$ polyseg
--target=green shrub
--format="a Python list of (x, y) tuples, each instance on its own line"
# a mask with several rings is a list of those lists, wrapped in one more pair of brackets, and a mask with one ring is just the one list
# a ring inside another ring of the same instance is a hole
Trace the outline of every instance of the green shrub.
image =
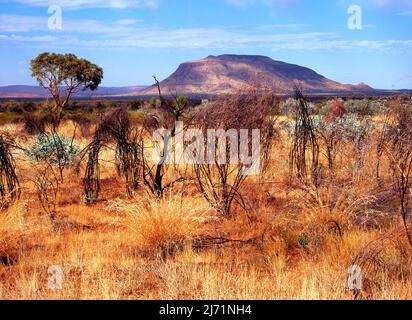
[(307, 235), (303, 234), (304, 235), (299, 235), (298, 238), (298, 242), (301, 247), (305, 249), (307, 249), (309, 245), (309, 237)]
[(32, 158), (38, 161), (47, 161), (53, 165), (65, 166), (70, 164), (74, 159), (77, 155), (79, 151), (79, 147), (73, 143), (73, 141), (65, 136), (56, 133), (49, 136), (45, 134), (38, 134), (34, 143), (30, 145), (27, 149), (27, 154)]

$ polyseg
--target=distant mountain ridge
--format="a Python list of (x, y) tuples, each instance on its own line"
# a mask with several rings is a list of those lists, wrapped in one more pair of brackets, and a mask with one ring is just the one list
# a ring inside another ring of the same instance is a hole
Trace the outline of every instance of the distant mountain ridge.
[[(209, 56), (200, 60), (181, 63), (177, 70), (164, 80), (160, 82), (163, 95), (183, 95), (207, 97), (222, 94), (230, 94), (242, 92), (252, 86), (260, 86), (271, 90), (275, 93), (285, 95), (291, 94), (295, 85), (299, 86), (303, 91), (305, 95), (322, 96), (350, 96), (354, 95), (365, 96), (371, 96), (401, 94), (412, 94), (412, 90), (382, 90), (374, 89), (364, 83), (356, 84), (343, 84), (329, 79), (311, 69), (297, 65), (274, 60), (269, 57), (257, 55), (233, 55), (228, 54), (217, 56)], [(100, 87), (95, 91), (80, 91), (72, 96), (78, 98), (119, 97), (123, 98), (132, 97), (145, 98), (158, 96), (157, 86), (128, 86), (126, 87)], [(44, 98), (52, 96), (47, 90), (38, 86), (17, 86), (0, 87), (0, 98)]]
[[(372, 92), (375, 90), (363, 83), (357, 85), (343, 84), (329, 79), (308, 68), (275, 60), (265, 56), (251, 55), (221, 55), (219, 56), (209, 56), (200, 60), (182, 63), (174, 73), (161, 82), (162, 90), (167, 93), (190, 94), (222, 94), (235, 93), (245, 89), (253, 84), (268, 87), (281, 94), (287, 94), (293, 91), (294, 84), (298, 84), (303, 89), (306, 94), (354, 93), (365, 93)], [(150, 87), (138, 93), (148, 95), (156, 93), (156, 88)]]
[[(0, 98), (41, 98), (52, 97), (49, 91), (39, 86), (19, 85), (13, 85), (11, 86), (6, 86), (0, 87)], [(112, 96), (127, 95), (134, 92), (147, 88), (146, 86), (130, 86), (128, 87), (100, 87), (94, 91), (89, 90), (83, 91), (79, 91), (73, 94), (73, 97), (83, 98), (100, 97)]]

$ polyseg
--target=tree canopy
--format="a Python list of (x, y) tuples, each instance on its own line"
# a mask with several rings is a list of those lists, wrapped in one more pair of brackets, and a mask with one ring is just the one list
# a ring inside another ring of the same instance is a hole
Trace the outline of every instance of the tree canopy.
[(97, 65), (85, 59), (79, 58), (73, 54), (60, 54), (44, 52), (31, 61), (31, 66), (32, 76), (36, 78), (40, 86), (44, 87), (50, 91), (54, 99), (55, 105), (55, 111), (58, 117), (58, 123), (60, 122), (63, 109), (67, 104), (72, 94), (78, 90), (84, 90), (88, 89), (93, 90), (97, 89), (103, 78), (103, 69)]

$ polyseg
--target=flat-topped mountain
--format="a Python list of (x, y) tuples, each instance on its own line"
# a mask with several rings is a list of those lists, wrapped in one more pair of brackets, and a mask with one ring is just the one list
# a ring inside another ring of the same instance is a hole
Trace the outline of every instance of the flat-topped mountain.
[[(293, 93), (294, 86), (297, 85), (302, 88), (305, 95), (334, 96), (350, 96), (354, 95), (365, 96), (393, 95), (405, 93), (410, 95), (412, 90), (382, 90), (374, 89), (363, 83), (355, 85), (349, 84), (343, 84), (329, 79), (306, 67), (274, 60), (266, 56), (252, 55), (228, 55), (210, 56), (200, 60), (182, 63), (173, 74), (161, 82), (162, 91), (164, 95), (210, 96), (224, 94), (241, 93), (251, 87), (259, 87), (271, 90), (275, 93), (288, 95)], [(125, 98), (130, 97), (138, 97), (143, 98), (154, 97), (159, 94), (156, 86), (130, 86), (128, 87), (100, 87), (94, 91), (87, 90), (75, 93), (73, 97), (80, 98), (119, 97)], [(45, 89), (38, 86), (19, 86), (0, 86), (0, 99), (15, 98), (41, 98), (50, 97), (50, 93)]]
[[(196, 61), (187, 62), (180, 65), (176, 71), (161, 83), (161, 87), (165, 94), (171, 93), (186, 94), (223, 94), (239, 92), (252, 85), (268, 87), (280, 93), (289, 93), (293, 90), (294, 84), (298, 84), (307, 94), (360, 93), (374, 92), (372, 88), (363, 83), (356, 85), (342, 84), (324, 77), (309, 68), (274, 60), (268, 57), (252, 55), (222, 55), (220, 56), (212, 56)], [(140, 92), (140, 94), (156, 94), (157, 91), (155, 87), (150, 87)]]

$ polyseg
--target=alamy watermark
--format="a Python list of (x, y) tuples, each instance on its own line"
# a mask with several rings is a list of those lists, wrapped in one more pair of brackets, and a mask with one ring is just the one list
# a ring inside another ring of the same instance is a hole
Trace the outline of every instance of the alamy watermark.
[(63, 270), (61, 266), (59, 265), (53, 265), (48, 267), (48, 276), (49, 274), (48, 281), (48, 288), (52, 290), (62, 290), (63, 288)]
[(347, 288), (352, 291), (357, 290), (362, 290), (363, 278), (363, 273), (361, 267), (360, 267), (356, 265), (353, 265), (348, 268), (347, 272), (348, 276), (347, 281)]
[(62, 30), (62, 9), (60, 6), (56, 5), (50, 5), (48, 9), (48, 14), (51, 15), (48, 20), (48, 26), (49, 30)]
[(152, 155), (152, 161), (156, 164), (172, 164), (181, 165), (212, 164), (222, 165), (226, 164), (242, 166), (242, 174), (247, 175), (256, 175), (260, 174), (260, 129), (247, 130), (249, 129), (233, 129), (229, 130), (217, 129), (208, 129), (205, 132), (199, 129), (192, 129), (184, 130), (184, 126), (183, 122), (176, 122), (175, 127), (176, 136), (166, 129), (159, 129), (154, 132), (153, 136), (153, 140), (155, 144)]
[(350, 30), (362, 30), (363, 26), (363, 15), (362, 8), (358, 5), (351, 5), (348, 9), (348, 11), (347, 11), (350, 16), (347, 22), (347, 25)]

